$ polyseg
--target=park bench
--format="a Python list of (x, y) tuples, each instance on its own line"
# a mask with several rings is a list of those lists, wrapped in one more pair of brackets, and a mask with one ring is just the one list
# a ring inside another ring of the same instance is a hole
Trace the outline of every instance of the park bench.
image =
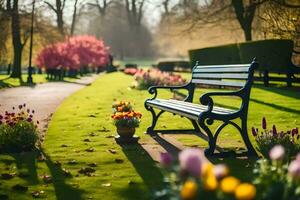
[[(145, 108), (152, 113), (152, 124), (147, 130), (148, 134), (152, 135), (158, 132), (162, 133), (166, 132), (171, 133), (176, 131), (182, 133), (185, 131), (191, 132), (191, 130), (154, 130), (158, 119), (164, 112), (169, 112), (187, 118), (191, 121), (194, 128), (192, 131), (197, 134), (207, 136), (209, 147), (204, 151), (207, 156), (215, 155), (214, 154), (217, 138), (222, 129), (228, 125), (232, 125), (239, 131), (248, 150), (247, 155), (253, 156), (257, 155), (249, 139), (247, 131), (247, 117), (251, 86), (252, 87), (254, 70), (258, 68), (258, 64), (254, 58), (252, 64), (216, 65), (201, 66), (196, 63), (196, 64), (192, 71), (192, 78), (189, 83), (183, 86), (153, 86), (148, 89), (149, 93), (154, 95), (153, 98), (145, 100)], [(222, 107), (217, 107), (214, 103), (213, 96), (230, 96), (241, 98), (241, 105), (239, 109), (235, 110)], [(185, 89), (188, 93), (184, 100), (166, 99), (162, 99), (156, 98), (158, 93), (158, 89), (169, 89), (173, 91), (180, 89)], [(200, 87), (202, 85), (221, 88), (221, 91), (204, 93), (200, 98), (200, 104), (193, 103), (194, 92), (196, 87)], [(216, 129), (214, 135), (209, 126), (213, 124), (215, 119), (223, 123)], [(236, 124), (235, 119), (240, 119), (241, 125)], [(227, 88), (234, 89), (228, 92)]]

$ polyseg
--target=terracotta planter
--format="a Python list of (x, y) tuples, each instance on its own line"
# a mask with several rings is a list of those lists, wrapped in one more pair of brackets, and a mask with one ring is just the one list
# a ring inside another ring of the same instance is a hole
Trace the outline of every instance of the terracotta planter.
[(129, 138), (133, 137), (133, 136), (135, 132), (135, 127), (117, 127), (117, 133), (121, 136), (119, 137), (124, 137)]

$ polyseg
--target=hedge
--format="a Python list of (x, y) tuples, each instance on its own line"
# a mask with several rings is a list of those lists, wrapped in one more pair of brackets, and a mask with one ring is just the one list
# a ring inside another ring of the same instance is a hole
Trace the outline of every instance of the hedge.
[(263, 71), (267, 70), (270, 72), (282, 73), (297, 72), (300, 68), (296, 68), (291, 61), (292, 54), (293, 50), (293, 40), (279, 40), (274, 39), (270, 40), (255, 41), (235, 44), (234, 44), (191, 50), (190, 49), (189, 54), (192, 66), (198, 61), (200, 65), (221, 64), (250, 63), (255, 56), (260, 64), (259, 71)]
[[(162, 61), (157, 64), (157, 68), (162, 71), (169, 71), (167, 72), (176, 71), (183, 71), (188, 70), (192, 67), (190, 67), (190, 63), (187, 61)], [(177, 69), (182, 69), (180, 70)]]

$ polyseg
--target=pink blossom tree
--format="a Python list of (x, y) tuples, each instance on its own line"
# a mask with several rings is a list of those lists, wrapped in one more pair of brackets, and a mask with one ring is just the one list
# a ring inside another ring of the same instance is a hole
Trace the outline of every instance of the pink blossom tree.
[(44, 68), (48, 71), (63, 70), (73, 70), (78, 71), (82, 68), (94, 68), (105, 67), (109, 62), (109, 54), (108, 52), (109, 48), (104, 44), (103, 40), (100, 40), (93, 36), (76, 36), (74, 37), (67, 38), (65, 42), (56, 43), (46, 47), (40, 51), (36, 58), (35, 63), (39, 68)]

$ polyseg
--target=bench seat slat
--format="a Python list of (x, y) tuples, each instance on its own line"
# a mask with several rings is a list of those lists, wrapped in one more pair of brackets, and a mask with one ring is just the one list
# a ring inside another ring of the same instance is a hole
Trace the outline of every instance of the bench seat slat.
[(231, 82), (227, 81), (213, 80), (208, 80), (196, 79), (192, 79), (192, 83), (201, 84), (211, 85), (224, 86), (238, 87), (242, 87), (245, 86), (245, 82)]
[(237, 74), (233, 73), (194, 73), (192, 77), (194, 78), (192, 79), (197, 78), (219, 78), (236, 79), (248, 79), (248, 74), (244, 73), (235, 73)]
[(224, 67), (216, 68), (212, 67), (210, 68), (197, 68), (193, 70), (193, 73), (206, 73), (211, 72), (220, 73), (229, 72), (227, 73), (234, 72), (247, 72), (249, 71), (249, 67), (242, 67), (230, 68)]
[[(159, 109), (168, 111), (183, 116), (185, 116), (192, 119), (197, 119), (201, 112), (205, 111), (207, 108), (207, 106), (200, 105), (196, 104), (192, 104), (192, 103), (175, 100), (174, 100), (154, 99), (156, 100), (149, 100), (148, 99), (147, 104), (153, 107), (159, 108)], [(214, 107), (213, 113), (220, 114), (231, 114), (235, 112), (234, 110), (231, 110), (218, 107)]]
[[(166, 101), (169, 101), (174, 102), (176, 104), (182, 104), (192, 108), (201, 109), (199, 110), (207, 109), (207, 106), (202, 105), (198, 104), (196, 104), (188, 102), (180, 101), (172, 99)], [(233, 110), (225, 108), (220, 107), (216, 107), (216, 105), (213, 110), (213, 112), (218, 111), (224, 113), (233, 113), (237, 111), (238, 110)], [(161, 98), (160, 100), (162, 100)]]
[(244, 67), (248, 67), (249, 69), (250, 65), (248, 64), (233, 64), (229, 65), (202, 65), (204, 66), (200, 65), (195, 67), (194, 69), (198, 69), (209, 68), (235, 68)]

